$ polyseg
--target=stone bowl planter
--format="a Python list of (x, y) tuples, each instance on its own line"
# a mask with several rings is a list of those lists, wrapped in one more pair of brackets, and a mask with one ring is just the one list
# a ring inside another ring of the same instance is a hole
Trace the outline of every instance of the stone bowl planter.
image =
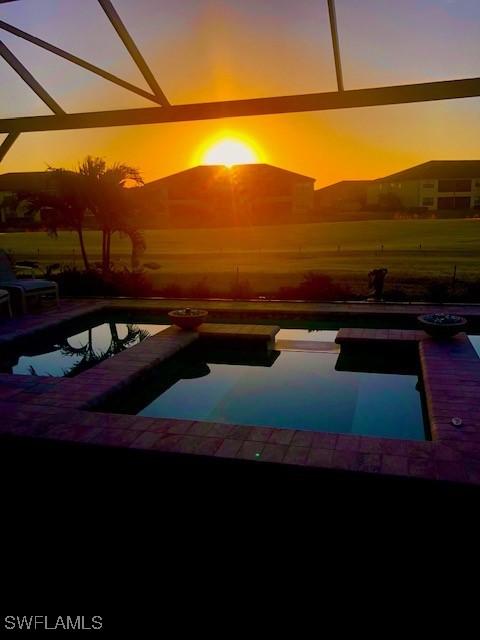
[(208, 311), (197, 309), (186, 308), (184, 309), (179, 309), (171, 311), (168, 314), (174, 324), (184, 330), (194, 330), (203, 323), (208, 315)]
[(448, 314), (426, 314), (418, 317), (418, 321), (422, 327), (428, 334), (434, 338), (441, 339), (449, 338), (460, 332), (465, 328), (467, 321), (464, 317)]

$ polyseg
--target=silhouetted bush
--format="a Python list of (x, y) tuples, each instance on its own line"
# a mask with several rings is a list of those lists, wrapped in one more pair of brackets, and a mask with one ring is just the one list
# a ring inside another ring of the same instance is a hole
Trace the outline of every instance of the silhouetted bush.
[(152, 285), (142, 272), (131, 272), (126, 269), (121, 271), (112, 271), (105, 275), (96, 270), (84, 271), (69, 267), (64, 269), (58, 274), (54, 275), (50, 278), (58, 283), (61, 296), (85, 297), (96, 296), (147, 296), (152, 294)]
[(395, 288), (397, 289), (390, 289), (385, 291), (383, 295), (384, 300), (388, 301), (397, 302), (395, 301), (401, 302), (409, 300), (409, 296), (404, 290)]
[[(76, 268), (66, 267), (59, 273), (52, 273), (58, 265), (50, 265), (48, 278), (58, 283), (61, 297), (89, 297), (118, 296), (137, 297), (160, 296), (167, 298), (194, 298), (199, 300), (211, 298), (226, 298), (238, 300), (255, 299), (265, 299), (324, 301), (365, 300), (368, 287), (357, 280), (352, 280), (353, 292), (348, 284), (335, 282), (325, 274), (310, 272), (306, 273), (299, 285), (283, 286), (275, 291), (254, 289), (248, 280), (235, 280), (227, 291), (211, 286), (206, 276), (191, 286), (183, 286), (174, 282), (155, 288), (149, 274), (144, 272), (132, 272), (127, 269), (110, 272), (104, 275), (98, 270), (83, 271)], [(456, 281), (454, 287), (449, 278), (439, 278), (407, 277), (400, 280), (394, 280), (393, 286), (385, 291), (383, 299), (391, 302), (420, 301), (441, 302), (480, 302), (480, 281)]]
[(120, 271), (113, 271), (108, 274), (108, 282), (118, 291), (117, 295), (133, 297), (138, 296), (148, 296), (153, 295), (153, 288), (151, 280), (142, 272), (133, 272), (126, 269)]
[(349, 287), (344, 286), (334, 283), (330, 277), (324, 274), (318, 274), (311, 272), (304, 275), (303, 281), (297, 286), (281, 287), (278, 291), (278, 296), (280, 299), (324, 301), (329, 300), (338, 300), (353, 299), (354, 297)]
[(434, 302), (443, 302), (448, 301), (450, 296), (449, 291), (449, 287), (447, 283), (439, 281), (435, 281), (430, 283), (427, 287), (426, 292), (426, 300)]
[(227, 298), (238, 299), (250, 299), (254, 297), (254, 293), (252, 288), (248, 280), (238, 281), (233, 282), (227, 294)]
[(189, 297), (201, 299), (214, 297), (215, 295), (213, 291), (210, 286), (206, 282), (206, 277), (204, 279), (196, 283), (187, 289), (186, 295)]
[(480, 282), (469, 282), (464, 284), (463, 297), (466, 301), (475, 302), (480, 302)]
[(174, 284), (170, 284), (155, 290), (155, 294), (162, 297), (171, 298), (177, 298), (186, 297), (185, 292), (180, 285)]

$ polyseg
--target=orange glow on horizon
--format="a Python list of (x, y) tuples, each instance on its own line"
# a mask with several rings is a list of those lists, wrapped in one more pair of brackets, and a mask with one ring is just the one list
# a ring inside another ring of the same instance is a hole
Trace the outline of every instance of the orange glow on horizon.
[[(246, 162), (266, 163), (315, 178), (317, 189), (343, 180), (372, 180), (433, 159), (478, 159), (480, 138), (478, 123), (480, 97), (443, 101), (160, 124), (22, 134), (1, 163), (0, 173), (46, 170), (47, 166), (73, 168), (89, 154), (104, 157), (108, 163), (121, 162), (138, 168), (147, 183), (203, 163), (232, 164)], [(134, 34), (138, 46), (172, 105), (336, 91), (336, 82), (327, 3), (304, 0), (297, 2), (236, 2), (232, 0), (161, 2), (119, 2), (122, 21)], [(338, 2), (337, 10), (346, 90), (475, 76), (479, 44), (480, 2), (416, 0), (414, 21), (402, 2)], [(21, 2), (2, 3), (2, 19), (103, 66), (134, 84), (142, 81), (130, 57), (96, 3), (69, 2), (63, 11), (53, 12), (36, 2), (28, 12)], [(6, 34), (7, 43), (30, 72), (48, 89), (65, 111), (72, 113), (151, 107), (153, 103), (58, 57)], [(48, 115), (48, 109), (7, 64), (0, 64), (1, 117)], [(214, 147), (226, 138), (246, 146), (255, 156), (243, 150)]]

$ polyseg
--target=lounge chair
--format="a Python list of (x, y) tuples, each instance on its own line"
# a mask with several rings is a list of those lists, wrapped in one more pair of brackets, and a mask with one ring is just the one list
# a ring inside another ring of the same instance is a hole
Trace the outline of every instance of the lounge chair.
[(10, 295), (7, 290), (1, 289), (0, 290), (0, 305), (2, 305), (7, 304), (8, 314), (11, 319), (12, 316), (12, 311), (10, 301)]
[(19, 297), (22, 312), (25, 313), (27, 309), (27, 299), (32, 298), (45, 297), (54, 298), (58, 307), (59, 301), (58, 286), (55, 282), (46, 280), (32, 278), (28, 279), (19, 279), (15, 273), (9, 258), (5, 252), (0, 249), (0, 288), (7, 290), (11, 295)]

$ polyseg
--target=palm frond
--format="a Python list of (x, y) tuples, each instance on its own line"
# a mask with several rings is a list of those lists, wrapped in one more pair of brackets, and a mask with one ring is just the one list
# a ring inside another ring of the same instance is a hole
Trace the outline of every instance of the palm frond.
[(68, 369), (64, 371), (64, 377), (73, 377), (84, 371), (85, 371), (98, 364), (99, 364), (110, 357), (108, 350), (107, 351), (98, 353), (92, 352), (88, 355), (73, 365)]
[(86, 344), (80, 347), (74, 347), (66, 340), (59, 345), (62, 354), (66, 356), (86, 356), (90, 350), (91, 352), (90, 345)]
[(147, 338), (151, 335), (149, 331), (144, 329), (139, 329), (138, 337), (138, 341), (141, 342)]

